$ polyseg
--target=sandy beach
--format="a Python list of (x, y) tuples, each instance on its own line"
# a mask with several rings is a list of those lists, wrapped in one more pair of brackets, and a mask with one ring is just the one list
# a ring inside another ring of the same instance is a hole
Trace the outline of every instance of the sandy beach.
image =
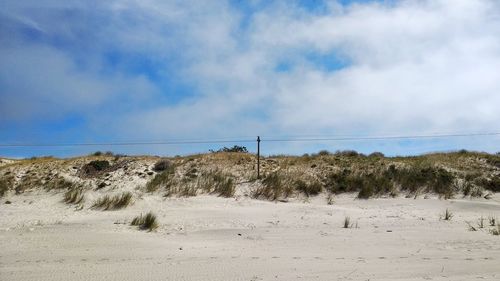
[[(0, 274), (2, 280), (498, 280), (500, 276), (500, 237), (489, 234), (486, 217), (500, 215), (500, 198), (497, 193), (492, 200), (477, 199), (455, 200), (397, 198), (357, 200), (353, 194), (336, 196), (332, 205), (326, 204), (326, 197), (320, 196), (307, 200), (296, 199), (289, 202), (269, 202), (240, 197), (226, 199), (213, 196), (202, 196), (187, 198), (164, 198), (146, 195), (126, 209), (106, 212), (88, 209), (78, 210), (61, 202), (62, 194), (39, 192), (4, 198), (0, 207), (0, 238), (2, 250), (0, 256)], [(140, 231), (129, 224), (132, 217), (154, 209), (161, 226), (154, 232)], [(470, 231), (466, 221), (476, 226), (481, 215), (486, 219), (486, 228)], [(454, 214), (450, 222), (439, 219), (447, 208)], [(345, 216), (350, 216), (352, 228), (342, 228)], [(12, 204), (3, 204), (8, 199)]]

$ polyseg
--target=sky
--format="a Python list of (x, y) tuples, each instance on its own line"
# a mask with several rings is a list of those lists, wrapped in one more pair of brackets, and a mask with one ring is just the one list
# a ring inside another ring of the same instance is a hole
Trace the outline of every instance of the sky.
[(255, 142), (239, 143), (235, 140), (252, 140), (260, 134), (262, 154), (304, 154), (324, 149), (332, 151), (352, 149), (365, 153), (380, 151), (388, 155), (408, 155), (463, 149), (491, 152), (500, 152), (500, 136), (487, 136), (411, 139), (294, 142), (265, 142), (268, 138), (398, 136), (491, 132), (500, 132), (500, 2), (493, 0), (387, 0), (383, 1), (263, 0), (111, 0), (107, 1), (89, 0), (1, 0), (0, 27), (0, 144), (51, 144), (141, 142), (183, 140), (226, 140), (222, 143), (174, 145), (10, 147), (0, 145), (0, 156), (23, 157), (50, 155), (63, 157), (85, 154), (98, 150), (129, 154), (184, 155), (237, 144), (255, 152)]

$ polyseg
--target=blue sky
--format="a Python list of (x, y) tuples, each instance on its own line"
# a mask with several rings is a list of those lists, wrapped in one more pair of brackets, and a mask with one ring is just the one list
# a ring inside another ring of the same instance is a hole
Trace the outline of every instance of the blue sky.
[[(252, 139), (257, 135), (267, 138), (287, 136), (370, 136), (444, 134), (500, 131), (500, 71), (500, 4), (494, 0), (352, 1), (266, 1), (262, 0), (200, 1), (121, 0), (101, 1), (8, 0), (1, 3), (0, 23), (0, 143), (82, 143), (174, 140), (179, 139)], [(404, 155), (464, 148), (492, 152), (500, 151), (498, 136), (415, 140), (314, 142), (306, 143), (262, 143), (265, 154), (301, 154), (321, 150), (355, 149), (364, 152), (381, 151), (390, 155)], [(11, 157), (27, 157), (35, 155), (73, 156), (99, 150), (112, 150), (118, 153), (172, 155), (205, 152), (231, 143), (217, 144), (99, 147), (0, 147), (0, 155)], [(254, 143), (243, 143), (253, 151)]]

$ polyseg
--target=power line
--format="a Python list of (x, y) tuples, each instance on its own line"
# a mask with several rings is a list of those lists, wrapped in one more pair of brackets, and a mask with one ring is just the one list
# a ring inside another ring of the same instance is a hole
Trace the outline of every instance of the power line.
[[(85, 146), (134, 146), (157, 145), (175, 145), (198, 144), (213, 144), (236, 143), (252, 143), (256, 142), (256, 139), (241, 139), (227, 140), (230, 138), (221, 138), (217, 139), (180, 140), (164, 141), (152, 141), (130, 142), (107, 142), (85, 143), (10, 143), (0, 144), (0, 147), (62, 147)], [(500, 132), (488, 132), (484, 133), (440, 134), (416, 135), (382, 136), (347, 137), (327, 137), (305, 138), (274, 138), (266, 139), (265, 137), (261, 137), (261, 142), (288, 142), (339, 141), (377, 140), (415, 139), (443, 138), (464, 137), (487, 136), (493, 136), (500, 135)]]
[(440, 134), (418, 135), (412, 135), (388, 136), (376, 136), (354, 137), (342, 137), (320, 138), (322, 137), (314, 138), (302, 138), (290, 139), (262, 139), (262, 141), (271, 142), (298, 142), (321, 141), (344, 141), (367, 140), (383, 140), (406, 139), (415, 139), (438, 138), (465, 137), (484, 136), (491, 136), (500, 135), (500, 132), (491, 132), (489, 133), (479, 133), (457, 134)]

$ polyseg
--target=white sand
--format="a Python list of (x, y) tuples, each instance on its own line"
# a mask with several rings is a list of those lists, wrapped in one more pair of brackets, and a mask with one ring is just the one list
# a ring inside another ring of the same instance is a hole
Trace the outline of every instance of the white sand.
[[(317, 197), (308, 202), (275, 203), (244, 198), (226, 199), (209, 196), (165, 199), (157, 195), (137, 198), (134, 205), (120, 211), (101, 211), (85, 209), (79, 211), (61, 202), (62, 194), (39, 192), (3, 198), (0, 205), (0, 280), (252, 280), (500, 280), (500, 236), (493, 236), (488, 232), (489, 226), (476, 232), (469, 231), (465, 220), (475, 224), (480, 216), (494, 215), (500, 218), (500, 193), (491, 200), (485, 200), (391, 199), (354, 200), (352, 196), (336, 197), (334, 205), (327, 205), (325, 197)], [(161, 227), (151, 234), (127, 225), (133, 217), (150, 210), (157, 214)], [(341, 227), (347, 214), (360, 228), (345, 229)], [(451, 221), (442, 221), (438, 217), (448, 207), (455, 215)], [(12, 200), (12, 204), (4, 205), (5, 200)]]

